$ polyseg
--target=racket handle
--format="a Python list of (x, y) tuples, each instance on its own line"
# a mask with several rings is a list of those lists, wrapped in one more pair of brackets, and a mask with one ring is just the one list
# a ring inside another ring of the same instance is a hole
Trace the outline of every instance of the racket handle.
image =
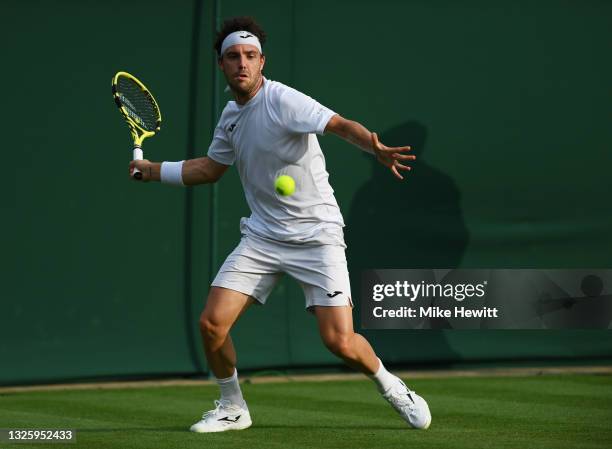
[[(143, 160), (143, 152), (141, 148), (136, 146), (133, 150), (133, 160)], [(137, 180), (141, 180), (142, 179), (142, 175), (141, 171), (136, 168), (135, 167), (132, 173), (132, 177)]]

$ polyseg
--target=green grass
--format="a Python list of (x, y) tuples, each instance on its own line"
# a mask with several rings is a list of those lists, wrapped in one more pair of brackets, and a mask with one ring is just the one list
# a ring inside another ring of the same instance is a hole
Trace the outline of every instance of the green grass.
[[(612, 448), (612, 376), (562, 375), (557, 376), (407, 379), (407, 384), (427, 399), (432, 410), (433, 422), (428, 431), (411, 430), (379, 395), (370, 381), (299, 382), (268, 384), (247, 384), (242, 387), (255, 423), (251, 429), (217, 434), (194, 434), (186, 430), (217, 397), (217, 387), (165, 387), (136, 389), (51, 391), (0, 394), (0, 428), (22, 427), (29, 428), (77, 428), (77, 443), (63, 446), (71, 448), (112, 449), (147, 448), (207, 449), (212, 448), (268, 449), (369, 448), (487, 448), (547, 449)], [(63, 445), (23, 444), (8, 446), (0, 443), (0, 447), (39, 448), (47, 446), (57, 448)]]

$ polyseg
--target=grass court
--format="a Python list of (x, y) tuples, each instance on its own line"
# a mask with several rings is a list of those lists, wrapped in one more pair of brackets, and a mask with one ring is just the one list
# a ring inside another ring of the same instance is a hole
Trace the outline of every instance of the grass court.
[(70, 428), (78, 430), (76, 444), (16, 444), (0, 443), (0, 447), (28, 448), (63, 447), (86, 449), (196, 449), (351, 448), (442, 448), (491, 449), (516, 448), (545, 449), (612, 448), (612, 376), (563, 374), (523, 377), (489, 377), (404, 379), (410, 387), (427, 399), (434, 419), (428, 431), (411, 430), (378, 394), (373, 384), (366, 380), (329, 381), (323, 382), (245, 383), (243, 389), (254, 423), (250, 429), (213, 434), (195, 434), (188, 431), (189, 426), (199, 418), (203, 411), (211, 408), (219, 390), (216, 385), (46, 391), (0, 392), (0, 428)]

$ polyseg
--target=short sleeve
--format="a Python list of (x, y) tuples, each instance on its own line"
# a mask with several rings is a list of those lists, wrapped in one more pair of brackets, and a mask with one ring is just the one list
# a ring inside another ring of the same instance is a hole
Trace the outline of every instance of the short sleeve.
[(215, 129), (212, 142), (209, 147), (207, 155), (216, 162), (226, 165), (232, 165), (235, 161), (235, 152), (230, 144), (225, 131), (219, 124)]
[(279, 122), (279, 125), (295, 133), (311, 133), (324, 134), (325, 127), (335, 112), (322, 105), (312, 98), (294, 89), (286, 87), (280, 94), (276, 103), (277, 109), (275, 112)]

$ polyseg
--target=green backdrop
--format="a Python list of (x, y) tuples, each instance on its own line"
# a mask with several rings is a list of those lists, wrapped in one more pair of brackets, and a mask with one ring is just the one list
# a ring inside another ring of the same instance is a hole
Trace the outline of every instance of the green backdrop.
[[(196, 326), (211, 276), (239, 239), (238, 219), (249, 212), (234, 168), (216, 185), (187, 189), (132, 183), (126, 176), (132, 141), (111, 100), (110, 79), (118, 69), (139, 75), (158, 98), (164, 119), (160, 135), (144, 143), (145, 156), (153, 160), (175, 160), (204, 155), (217, 117), (228, 98), (215, 67), (212, 46), (214, 30), (222, 17), (253, 14), (268, 32), (266, 76), (295, 87), (348, 118), (357, 120), (379, 133), (384, 144), (412, 144), (419, 160), (405, 182), (398, 182), (369, 157), (334, 136), (320, 137), (332, 183), (346, 221), (347, 253), (357, 305), (360, 270), (368, 268), (611, 268), (612, 212), (609, 206), (612, 129), (612, 3), (600, 1), (426, 1), (216, 1), (23, 1), (5, 0), (0, 21), (3, 98), (3, 288), (0, 318), (0, 384), (14, 384), (106, 376), (185, 374), (207, 371)], [(381, 356), (390, 363), (450, 363), (473, 361), (612, 358), (612, 339), (609, 331), (384, 331), (364, 332)], [(320, 342), (313, 316), (304, 312), (304, 301), (298, 285), (288, 278), (277, 287), (267, 306), (250, 309), (233, 331), (241, 369), (338, 364)]]

